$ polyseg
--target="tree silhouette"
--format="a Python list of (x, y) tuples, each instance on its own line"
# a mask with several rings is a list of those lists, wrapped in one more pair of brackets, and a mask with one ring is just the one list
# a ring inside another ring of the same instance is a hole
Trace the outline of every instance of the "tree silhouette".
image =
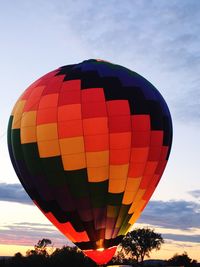
[(23, 255), (19, 252), (15, 253), (16, 254), (12, 257), (11, 264), (12, 266), (15, 267), (22, 266), (20, 267), (24, 266), (25, 262), (25, 257), (23, 257)]
[(52, 254), (49, 259), (51, 267), (65, 266), (74, 267), (96, 267), (96, 264), (90, 259), (83, 254), (81, 250), (76, 247), (64, 246), (64, 247), (60, 249), (56, 249)]
[(14, 254), (14, 258), (19, 259), (20, 259), (24, 256), (19, 252), (18, 252)]
[(172, 258), (168, 260), (168, 263), (172, 266), (181, 266), (188, 267), (197, 266), (197, 262), (196, 260), (192, 260), (188, 255), (187, 252), (185, 252), (181, 255), (175, 254)]
[(110, 262), (108, 262), (108, 265), (130, 265), (135, 266), (136, 262), (136, 260), (132, 257), (127, 257), (125, 254), (124, 250), (122, 249), (118, 251), (117, 251), (116, 255), (112, 258)]
[(47, 250), (46, 249), (48, 245), (52, 243), (50, 239), (47, 239), (43, 238), (43, 239), (38, 241), (38, 243), (34, 246), (35, 250), (37, 253), (37, 254), (41, 254), (47, 256), (48, 254)]
[(41, 241), (40, 239), (36, 245), (35, 245), (33, 250), (28, 250), (26, 253), (27, 256), (31, 256), (38, 255), (48, 256), (47, 247), (48, 245), (52, 243), (50, 239), (46, 239), (44, 237)]
[(153, 249), (159, 250), (161, 246), (164, 241), (161, 235), (162, 234), (155, 233), (154, 230), (147, 228), (138, 228), (128, 233), (123, 240), (122, 239), (121, 245), (125, 252), (127, 256), (132, 257), (130, 258), (136, 259), (137, 262), (142, 262), (143, 264), (144, 258), (145, 256), (149, 257), (150, 253)]

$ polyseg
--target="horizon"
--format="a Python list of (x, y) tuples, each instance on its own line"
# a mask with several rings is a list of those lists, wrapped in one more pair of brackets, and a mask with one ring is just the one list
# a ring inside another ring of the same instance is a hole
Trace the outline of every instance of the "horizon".
[[(145, 256), (144, 261), (153, 260), (157, 260), (166, 261), (170, 259), (174, 256), (177, 255), (181, 255), (186, 252), (188, 256), (189, 257), (193, 260), (197, 260), (198, 263), (200, 263), (200, 260), (197, 259), (192, 257), (193, 254), (190, 254), (186, 251), (181, 252), (183, 251), (177, 252), (175, 250), (173, 255), (168, 254), (163, 258), (162, 253), (159, 253), (160, 250), (155, 250), (155, 249), (151, 251), (150, 256), (150, 257)], [(9, 255), (0, 255), (0, 258), (7, 257), (12, 257), (17, 253), (19, 252), (20, 253), (25, 257), (28, 250), (34, 249), (34, 247), (35, 243), (33, 246), (15, 246), (7, 245), (12, 248)], [(48, 254), (51, 255), (55, 249), (60, 248), (61, 248), (66, 245), (71, 246), (73, 246), (73, 244), (65, 244), (65, 245), (58, 247), (54, 247), (53, 246), (53, 251)], [(48, 248), (47, 246), (47, 251), (48, 251), (52, 250), (51, 246), (49, 246)], [(161, 249), (164, 244), (165, 246), (165, 243), (161, 245)], [(18, 248), (23, 248), (20, 250), (18, 250)], [(1, 243), (0, 245), (0, 250), (1, 248)], [(52, 239), (51, 241), (53, 241)], [(11, 252), (12, 251), (14, 252)]]

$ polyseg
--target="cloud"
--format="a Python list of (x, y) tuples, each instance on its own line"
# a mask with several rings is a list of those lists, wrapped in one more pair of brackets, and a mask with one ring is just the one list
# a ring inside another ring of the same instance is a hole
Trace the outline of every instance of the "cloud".
[(16, 183), (17, 184), (14, 184), (0, 183), (0, 201), (18, 202), (17, 203), (32, 205), (32, 202), (26, 193), (21, 185)]
[[(183, 241), (178, 241), (177, 239), (177, 241), (170, 239), (165, 239), (164, 242), (165, 240), (165, 244), (173, 245), (173, 247), (176, 246), (178, 248), (183, 248), (185, 251), (186, 246), (188, 248), (192, 248), (196, 247), (196, 244), (193, 244), (196, 242), (187, 242), (186, 244), (186, 241), (182, 242)], [(167, 250), (169, 249), (171, 252), (171, 249), (168, 248), (168, 249), (166, 247), (165, 250)]]
[(14, 224), (19, 226), (23, 226), (27, 225), (25, 226), (38, 227), (42, 227), (40, 226), (48, 227), (52, 227), (52, 224), (50, 223), (41, 223), (43, 224), (39, 223), (35, 223), (25, 222), (19, 222), (21, 223), (16, 223)]
[(23, 222), (21, 223), (17, 223), (6, 225), (1, 225), (0, 230), (0, 244), (13, 244), (18, 245), (33, 246), (38, 243), (37, 242), (43, 238), (47, 238), (51, 240), (54, 245), (58, 246), (62, 246), (66, 244), (68, 245), (72, 245), (72, 243), (57, 230), (50, 224), (31, 223), (27, 222)]
[(188, 85), (188, 87), (187, 91), (183, 91), (179, 98), (175, 98), (172, 102), (173, 102), (173, 108), (176, 118), (177, 118), (182, 121), (187, 121), (187, 123), (195, 122), (199, 124), (200, 122), (200, 108), (199, 110), (200, 102), (200, 93), (199, 88), (200, 84), (200, 80), (196, 80), (198, 81), (191, 81), (190, 85)]
[[(193, 232), (193, 229), (200, 229), (200, 204), (191, 201), (175, 200), (165, 202), (163, 201), (150, 201), (137, 223), (146, 224), (150, 225), (152, 227), (158, 227), (170, 229), (188, 230), (190, 234), (176, 234), (168, 232), (163, 233), (162, 235), (164, 239), (168, 239), (176, 241), (189, 242), (200, 242), (200, 235)], [(8, 244), (29, 245), (35, 245), (40, 238), (50, 238), (57, 246), (61, 246), (65, 244), (70, 244), (68, 240), (62, 235), (49, 223), (44, 223), (18, 222), (18, 223), (2, 225), (0, 227), (0, 243)], [(0, 184), (0, 200), (7, 201), (30, 204), (29, 200), (19, 184)], [(191, 194), (198, 197), (200, 192), (197, 190), (195, 191), (191, 191)]]
[[(145, 223), (161, 227), (176, 229), (183, 229), (200, 228), (200, 204), (196, 202), (180, 200), (173, 200), (169, 201), (150, 201), (147, 207), (146, 207), (139, 220), (138, 223)], [(20, 184), (14, 184), (0, 183), (0, 201), (18, 202), (17, 203), (32, 205), (32, 203), (28, 196)], [(193, 197), (198, 198), (200, 197), (200, 190), (194, 190), (189, 192)]]
[(193, 228), (200, 228), (200, 204), (195, 202), (190, 201), (176, 200), (166, 201), (168, 202), (160, 201), (150, 201), (148, 205), (145, 209), (137, 223), (143, 223), (150, 224), (155, 226), (174, 229), (189, 230)]
[(200, 243), (200, 235), (186, 235), (182, 234), (180, 235), (168, 233), (167, 234), (163, 233), (165, 234), (162, 234), (163, 239), (169, 239), (174, 241), (189, 242)]
[[(118, 63), (122, 64), (138, 72), (157, 85), (166, 98), (171, 107), (176, 119), (181, 120), (188, 118), (192, 122), (199, 121), (200, 117), (199, 108), (200, 103), (198, 98), (200, 83), (199, 79), (200, 65), (200, 49), (199, 45), (200, 37), (199, 32), (200, 2), (192, 0), (190, 2), (183, 0), (181, 6), (178, 1), (158, 3), (156, 0), (148, 1), (134, 1), (134, 9), (133, 6), (133, 1), (117, 2), (118, 8), (113, 8), (116, 4), (116, 0), (112, 0), (105, 4), (104, 1), (99, 2), (94, 6), (92, 1), (83, 2), (77, 1), (68, 8), (64, 8), (65, 16), (61, 10), (59, 14), (65, 22), (70, 24), (74, 33), (78, 35), (85, 48), (88, 47), (92, 57), (100, 57)], [(81, 22), (76, 19), (80, 18)]]
[[(191, 242), (196, 243), (200, 242), (200, 203), (195, 202), (191, 201), (177, 200), (173, 200), (169, 201), (150, 201), (137, 222), (143, 225), (147, 224), (151, 227), (156, 227), (161, 228), (157, 231), (160, 231), (166, 243), (170, 240), (173, 242), (177, 241), (184, 242)], [(195, 191), (191, 191), (192, 196), (199, 196), (200, 192), (199, 189)], [(161, 232), (163, 227), (163, 233)]]
[(188, 193), (195, 198), (199, 200), (200, 198), (200, 190), (191, 190), (193, 191), (189, 191)]
[[(200, 2), (193, 0), (182, 0), (180, 5), (179, 1), (165, 1), (159, 2), (155, 0), (147, 1), (143, 0), (139, 1), (135, 0), (120, 1), (112, 0), (106, 2), (105, 0), (95, 3), (91, 0), (83, 1), (54, 1), (48, 2), (35, 1), (33, 2), (13, 5), (5, 4), (6, 10), (3, 15), (5, 21), (7, 17), (7, 12), (14, 15), (7, 25), (6, 35), (1, 39), (7, 41), (2, 48), (14, 43), (16, 49), (7, 49), (11, 54), (5, 57), (5, 62), (12, 66), (10, 59), (18, 63), (18, 70), (22, 61), (21, 70), (25, 78), (33, 73), (37, 75), (53, 64), (66, 64), (80, 61), (85, 58), (100, 58), (129, 67), (143, 75), (158, 87), (171, 107), (174, 117), (179, 120), (190, 119), (193, 123), (200, 120), (198, 91), (200, 86), (199, 76), (200, 70), (200, 36), (199, 32)], [(30, 65), (31, 61), (32, 71), (26, 72), (24, 65)], [(14, 69), (12, 74), (16, 74), (15, 84), (20, 75)], [(6, 36), (11, 29), (16, 34)], [(44, 63), (38, 65), (38, 57)], [(9, 79), (5, 79), (5, 85), (7, 85)], [(29, 57), (31, 49), (33, 56)], [(37, 43), (33, 40), (42, 40)]]
[[(180, 200), (172, 200), (170, 201), (150, 201), (148, 205), (142, 214), (138, 222), (143, 224), (145, 223), (157, 227), (185, 230), (190, 230), (192, 234), (192, 229), (195, 228), (200, 229), (200, 204), (196, 202)], [(51, 224), (44, 224), (23, 222), (21, 223), (16, 223), (12, 225), (8, 225), (1, 230), (1, 238), (0, 242), (4, 241), (9, 243), (11, 239), (18, 240), (17, 236), (24, 236), (22, 243), (30, 244), (32, 241), (36, 242), (38, 238), (41, 239), (43, 234), (47, 234), (49, 238), (54, 238), (57, 240), (58, 236), (57, 232), (51, 228)], [(31, 205), (32, 203), (31, 201), (20, 184), (14, 184), (0, 183), (0, 201), (5, 201), (14, 202)], [(163, 234), (163, 238), (172, 239), (178, 241), (189, 241), (198, 242), (200, 235), (180, 235), (168, 233)], [(189, 192), (192, 196), (198, 199), (200, 198), (200, 190), (194, 190)]]

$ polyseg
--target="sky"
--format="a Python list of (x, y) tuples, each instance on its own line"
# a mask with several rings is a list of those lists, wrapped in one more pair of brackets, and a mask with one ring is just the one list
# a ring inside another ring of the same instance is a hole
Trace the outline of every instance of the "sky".
[(8, 121), (13, 105), (24, 90), (34, 81), (46, 73), (61, 66), (80, 62), (86, 59), (99, 58), (124, 66), (140, 74), (150, 81), (161, 93), (168, 104), (172, 116), (174, 133), (172, 150), (168, 164), (154, 195), (140, 218), (134, 227), (148, 226), (161, 233), (165, 242), (160, 251), (152, 254), (151, 258), (170, 258), (176, 253), (187, 251), (189, 256), (200, 261), (200, 166), (199, 162), (200, 146), (200, 47), (200, 1), (196, 0), (123, 0), (83, 0), (29, 0), (7, 1), (0, 0), (0, 81), (1, 87), (0, 108), (0, 160), (1, 164), (0, 185), (0, 255), (12, 255), (18, 251), (24, 252), (43, 237), (51, 239), (55, 247), (64, 245), (69, 241), (57, 231), (31, 202), (20, 184), (11, 164), (7, 149), (6, 133)]

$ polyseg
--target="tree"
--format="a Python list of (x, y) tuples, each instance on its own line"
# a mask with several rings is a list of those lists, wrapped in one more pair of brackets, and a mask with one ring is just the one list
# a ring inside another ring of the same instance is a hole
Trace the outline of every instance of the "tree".
[(51, 255), (49, 258), (50, 262), (50, 267), (66, 266), (69, 267), (78, 267), (83, 266), (92, 267), (96, 267), (96, 263), (94, 262), (89, 258), (85, 256), (81, 250), (76, 247), (65, 246), (60, 249), (57, 248)]
[(26, 265), (26, 260), (24, 256), (23, 258), (23, 255), (19, 252), (15, 253), (14, 255), (11, 259), (11, 266), (14, 267), (20, 267), (18, 266), (22, 267)]
[(43, 238), (43, 239), (38, 241), (38, 242), (34, 247), (34, 249), (30, 250), (29, 249), (26, 253), (26, 258), (25, 256), (26, 262), (26, 266), (31, 267), (36, 267), (34, 266), (41, 267), (48, 266), (49, 255), (47, 251), (47, 247), (50, 243), (51, 245), (51, 240)]
[(125, 258), (125, 256), (123, 250), (121, 249), (122, 250), (118, 250), (117, 252), (113, 257), (109, 263), (110, 264), (115, 264), (113, 265), (120, 264), (118, 265), (123, 264), (124, 264)]
[(20, 252), (16, 252), (18, 253), (15, 253), (13, 257), (19, 259), (23, 258), (23, 256)]
[(39, 254), (47, 256), (48, 254), (47, 249), (46, 251), (47, 245), (48, 245), (52, 243), (50, 239), (45, 239), (45, 238), (43, 239), (38, 241), (38, 242), (34, 247), (37, 254)]
[(196, 260), (192, 260), (188, 255), (187, 252), (185, 252), (181, 255), (175, 254), (172, 258), (168, 260), (168, 263), (173, 266), (185, 266), (183, 267), (197, 266), (197, 262)]
[(50, 239), (46, 239), (44, 237), (41, 241), (40, 239), (36, 245), (34, 245), (34, 249), (33, 250), (29, 250), (26, 252), (26, 256), (33, 256), (37, 255), (48, 256), (47, 247), (48, 245), (52, 243)]
[(136, 260), (132, 257), (127, 257), (127, 256), (124, 250), (121, 246), (119, 246), (117, 251), (115, 255), (113, 257), (109, 263), (108, 261), (108, 265), (130, 265), (134, 266), (136, 262)]
[(144, 258), (145, 256), (149, 257), (150, 252), (154, 249), (159, 250), (161, 246), (164, 241), (161, 235), (162, 234), (155, 233), (153, 229), (147, 228), (138, 228), (128, 233), (122, 241), (121, 244), (127, 256), (132, 256), (130, 257), (136, 259), (137, 262), (142, 262), (143, 264)]

